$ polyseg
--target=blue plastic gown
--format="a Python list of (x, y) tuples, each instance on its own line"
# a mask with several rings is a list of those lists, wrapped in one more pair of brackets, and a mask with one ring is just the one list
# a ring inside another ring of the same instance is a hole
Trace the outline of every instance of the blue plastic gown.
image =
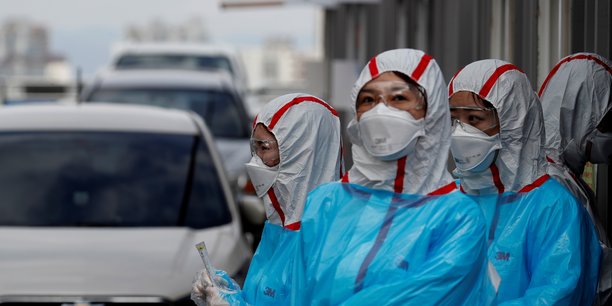
[[(246, 279), (242, 289), (237, 288), (238, 292), (230, 294), (226, 293), (221, 293), (226, 301), (231, 305), (286, 305), (290, 304), (289, 297), (291, 293), (292, 271), (295, 254), (295, 244), (298, 232), (286, 229), (278, 225), (270, 223), (266, 221), (260, 242), (250, 264)], [(228, 282), (232, 281), (223, 270), (216, 273)]]
[(243, 296), (250, 304), (257, 305), (287, 305), (290, 292), (290, 287), (293, 257), (295, 252), (295, 243), (297, 236), (297, 232), (285, 229), (280, 226), (266, 222), (261, 241), (265, 243), (260, 244), (250, 266), (244, 286)]
[[(490, 305), (495, 297), (495, 292), (487, 276), (485, 221), (477, 205), (459, 191), (441, 196), (418, 196), (371, 189), (352, 184), (330, 183), (318, 187), (309, 196), (302, 222), (302, 229), (298, 232), (287, 230), (277, 225), (266, 223), (260, 244), (254, 256), (242, 291), (223, 295), (231, 305), (371, 305), (435, 304), (440, 305)], [(228, 276), (219, 270), (219, 275), (229, 281)]]
[(592, 305), (597, 284), (600, 255), (600, 248), (594, 228), (587, 214), (571, 194), (554, 179), (548, 179), (543, 185), (526, 193), (505, 193), (500, 196), (469, 196), (480, 204), (487, 220), (490, 245), (488, 252), (489, 259), (494, 265), (501, 278), (497, 301), (502, 305)]
[(329, 183), (320, 186), (311, 192), (308, 198), (297, 245), (291, 298), (293, 305), (479, 305), (490, 304), (496, 295), (487, 275), (485, 220), (478, 206), (460, 191), (438, 196), (424, 196), (394, 193), (386, 191), (369, 189), (358, 185), (343, 183)]

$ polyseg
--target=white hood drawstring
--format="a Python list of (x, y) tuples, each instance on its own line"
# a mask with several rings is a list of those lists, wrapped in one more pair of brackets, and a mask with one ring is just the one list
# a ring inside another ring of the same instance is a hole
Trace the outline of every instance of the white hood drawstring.
[(289, 94), (277, 98), (266, 104), (255, 119), (253, 127), (260, 123), (264, 125), (276, 138), (279, 149), (280, 162), (278, 166), (278, 173), (271, 187), (267, 189), (266, 194), (263, 198), (267, 217), (270, 222), (292, 230), (298, 230), (306, 200), (307, 194), (321, 183), (338, 180), (342, 175), (342, 146), (340, 132), (340, 123), (337, 111), (319, 98), (304, 94)]
[[(446, 164), (450, 145), (450, 114), (445, 90), (446, 86), (440, 68), (432, 57), (418, 50), (408, 49), (398, 49), (384, 52), (373, 58), (363, 70), (354, 85), (351, 94), (351, 99), (353, 106), (353, 115), (356, 115), (355, 103), (358, 95), (365, 84), (374, 79), (384, 72), (392, 71), (401, 73), (413, 80), (425, 90), (427, 105), (427, 111), (424, 120), (424, 135), (418, 138), (413, 153), (393, 161), (383, 161), (370, 155), (359, 141), (353, 141), (352, 147), (354, 166), (343, 178), (343, 182), (350, 182), (371, 188), (387, 190), (401, 193), (420, 194), (427, 194), (442, 187), (453, 183), (453, 178), (447, 170)], [(349, 125), (355, 129), (356, 116)]]
[(490, 166), (488, 171), (482, 172), (476, 175), (457, 169), (453, 172), (461, 178), (461, 189), (470, 194), (502, 193), (506, 191), (516, 192), (531, 184), (546, 173), (546, 164), (543, 148), (545, 138), (543, 117), (538, 98), (532, 88), (526, 75), (516, 66), (500, 60), (489, 59), (472, 63), (462, 69), (454, 76), (449, 85), (449, 97), (459, 91), (466, 91), (474, 93), (484, 100), (488, 101), (496, 108), (500, 123), (501, 148), (494, 163)]

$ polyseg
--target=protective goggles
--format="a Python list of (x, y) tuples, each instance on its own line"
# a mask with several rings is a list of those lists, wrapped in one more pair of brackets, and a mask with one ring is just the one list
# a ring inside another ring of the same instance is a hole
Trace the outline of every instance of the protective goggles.
[(424, 93), (419, 87), (408, 83), (396, 81), (378, 83), (376, 87), (366, 87), (360, 91), (357, 97), (356, 106), (357, 112), (360, 113), (366, 112), (374, 107), (381, 102), (388, 106), (402, 110), (419, 110), (424, 109), (425, 105)]
[(466, 124), (470, 125), (484, 132), (492, 129), (498, 126), (499, 123), (497, 117), (495, 108), (491, 107), (488, 108), (475, 106), (457, 106), (455, 107), (450, 107), (451, 119), (451, 124), (454, 129), (456, 125)]
[(271, 150), (277, 147), (278, 146), (276, 141), (272, 139), (263, 139), (251, 138), (250, 141), (250, 145), (251, 153), (252, 155), (256, 154), (260, 156), (267, 151)]

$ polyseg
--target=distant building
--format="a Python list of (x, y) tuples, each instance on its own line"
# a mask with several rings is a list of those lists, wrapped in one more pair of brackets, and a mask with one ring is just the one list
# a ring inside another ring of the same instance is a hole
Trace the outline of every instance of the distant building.
[(242, 49), (241, 54), (247, 70), (250, 88), (255, 89), (289, 87), (300, 87), (304, 80), (304, 61), (307, 57), (296, 50), (291, 39), (284, 37), (274, 37), (267, 40), (262, 46), (246, 48)]
[[(52, 53), (49, 49), (49, 37), (47, 29), (42, 25), (25, 20), (15, 19), (6, 22), (0, 26), (0, 75), (7, 77), (19, 76), (20, 77), (48, 77), (47, 72), (53, 70), (57, 71), (57, 67), (61, 65), (65, 66), (62, 77), (65, 77), (65, 71), (70, 69), (63, 56)], [(51, 63), (55, 68), (50, 70), (46, 67)]]
[(51, 52), (49, 48), (49, 36), (47, 28), (42, 25), (24, 19), (14, 19), (6, 22), (0, 26), (0, 105), (56, 100), (74, 96), (76, 91), (73, 77), (72, 68), (63, 56)]
[(249, 104), (254, 115), (266, 103), (279, 96), (290, 93), (302, 92), (321, 97), (325, 95), (326, 83), (323, 67), (323, 62), (315, 53), (306, 53), (298, 51), (289, 37), (275, 37), (267, 40), (260, 46), (241, 49), (240, 53), (246, 69), (251, 93)]

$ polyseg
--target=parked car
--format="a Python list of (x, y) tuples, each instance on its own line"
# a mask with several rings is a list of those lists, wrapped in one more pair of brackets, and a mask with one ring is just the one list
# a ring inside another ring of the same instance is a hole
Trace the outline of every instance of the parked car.
[(110, 69), (117, 70), (166, 70), (170, 69), (177, 70), (187, 70), (198, 71), (216, 69), (224, 70), (230, 74), (238, 90), (242, 94), (246, 93), (247, 86), (247, 75), (243, 64), (236, 50), (230, 46), (199, 43), (179, 43), (157, 42), (155, 43), (122, 43), (115, 45), (112, 51), (111, 58)]
[(200, 117), (190, 112), (147, 106), (100, 104), (42, 104), (4, 107), (0, 109), (0, 282), (0, 304), (12, 305), (34, 303), (38, 305), (103, 305), (129, 303), (191, 305), (189, 297), (193, 276), (204, 266), (194, 245), (201, 241), (206, 241), (214, 265), (241, 279), (245, 272), (252, 254), (241, 232), (239, 213), (218, 153), (209, 131)]
[(139, 104), (191, 110), (202, 117), (210, 129), (220, 152), (231, 185), (238, 202), (251, 202), (243, 207), (259, 207), (258, 212), (243, 213), (250, 218), (243, 218), (245, 230), (251, 235), (254, 248), (258, 243), (265, 218), (263, 203), (257, 198), (248, 178), (245, 165), (251, 159), (249, 140), (252, 121), (246, 111), (242, 98), (237, 92), (232, 79), (225, 71), (138, 70), (108, 71), (101, 74), (83, 91), (83, 102), (107, 102), (123, 104)]

